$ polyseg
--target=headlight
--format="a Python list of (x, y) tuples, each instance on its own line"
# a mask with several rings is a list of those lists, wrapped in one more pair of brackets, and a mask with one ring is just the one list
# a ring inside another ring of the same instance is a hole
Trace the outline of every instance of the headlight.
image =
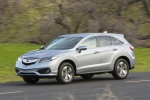
[(49, 62), (58, 58), (58, 56), (53, 56), (55, 57), (46, 57), (41, 59), (39, 63), (45, 62)]

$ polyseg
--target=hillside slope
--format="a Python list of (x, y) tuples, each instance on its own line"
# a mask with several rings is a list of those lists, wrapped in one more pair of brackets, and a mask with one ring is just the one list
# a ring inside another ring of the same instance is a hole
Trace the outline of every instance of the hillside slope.
[(0, 0), (0, 42), (9, 43), (32, 43), (43, 44), (53, 38), (59, 35), (72, 33), (93, 32), (102, 32), (107, 30), (109, 32), (121, 33), (125, 34), (126, 38), (135, 46), (150, 47), (150, 5), (150, 0)]

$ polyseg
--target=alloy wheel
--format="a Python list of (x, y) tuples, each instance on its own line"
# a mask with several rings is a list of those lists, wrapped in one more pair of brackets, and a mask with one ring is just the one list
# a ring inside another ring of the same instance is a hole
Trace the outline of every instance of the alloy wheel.
[(64, 81), (68, 81), (67, 82), (72, 80), (73, 76), (73, 71), (71, 67), (69, 66), (64, 66), (62, 70), (62, 77)]
[(128, 72), (128, 68), (126, 63), (122, 61), (118, 63), (117, 68), (117, 72), (120, 77), (125, 77), (126, 76)]

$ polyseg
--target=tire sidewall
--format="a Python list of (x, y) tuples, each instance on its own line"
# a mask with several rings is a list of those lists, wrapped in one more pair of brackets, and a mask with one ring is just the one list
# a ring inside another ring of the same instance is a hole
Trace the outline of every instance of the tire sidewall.
[[(74, 73), (74, 69), (72, 65), (73, 64), (71, 64), (67, 62), (63, 62), (60, 66), (58, 70), (58, 74), (57, 77), (56, 77), (59, 82), (59, 83), (66, 84), (71, 83), (73, 81), (75, 72)], [(66, 66), (69, 66), (72, 70), (73, 72), (72, 75), (73, 73), (72, 78), (70, 81), (65, 81), (62, 76), (62, 69)]]
[[(124, 59), (118, 59), (115, 64), (115, 74), (117, 75), (118, 79), (124, 79), (128, 76), (129, 72), (129, 66), (128, 62)], [(119, 75), (119, 73), (117, 71), (117, 67), (120, 62), (122, 62), (126, 63), (127, 67), (127, 72), (126, 76), (123, 77)]]

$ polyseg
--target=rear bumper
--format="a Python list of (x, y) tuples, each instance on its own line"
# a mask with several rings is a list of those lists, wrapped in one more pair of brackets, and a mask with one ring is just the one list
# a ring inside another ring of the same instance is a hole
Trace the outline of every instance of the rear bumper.
[(129, 70), (136, 68), (135, 67), (134, 65), (132, 68), (131, 66)]
[(132, 59), (130, 59), (130, 70), (135, 68), (135, 57), (132, 57)]

